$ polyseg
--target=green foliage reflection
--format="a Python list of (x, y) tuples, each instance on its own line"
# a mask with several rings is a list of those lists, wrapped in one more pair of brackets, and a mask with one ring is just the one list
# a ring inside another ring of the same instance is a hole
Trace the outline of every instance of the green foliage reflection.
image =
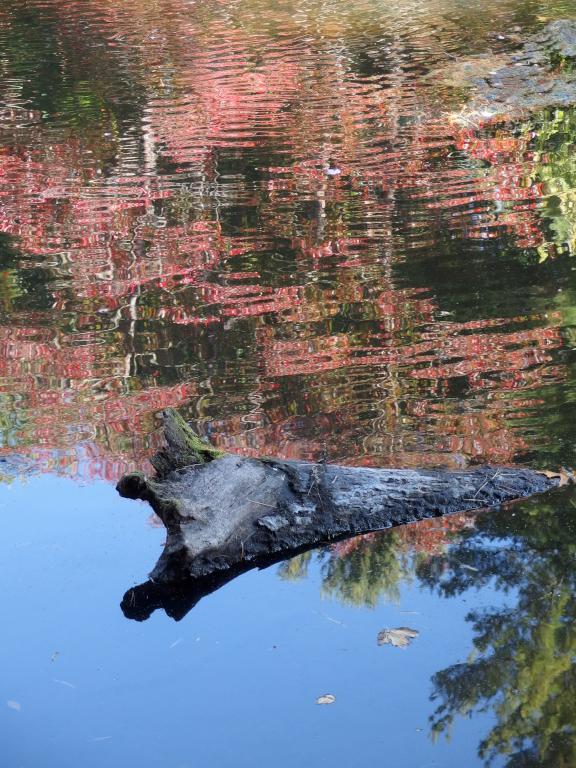
[(323, 595), (336, 598), (345, 603), (360, 606), (375, 607), (381, 599), (391, 602), (398, 602), (400, 597), (399, 585), (409, 580), (412, 573), (411, 560), (400, 546), (401, 542), (396, 532), (389, 532), (373, 538), (369, 536), (357, 540), (357, 546), (339, 554), (333, 551), (323, 564), (322, 574), (323, 578), (322, 589)]
[(532, 184), (540, 185), (544, 203), (539, 212), (546, 225), (545, 241), (537, 248), (541, 262), (546, 260), (550, 254), (566, 252), (572, 255), (576, 248), (576, 158), (573, 145), (576, 140), (576, 111), (559, 109), (545, 112), (538, 116), (527, 126), (527, 130), (533, 134), (534, 169), (531, 175)]
[[(399, 602), (401, 583), (411, 580), (413, 573), (413, 562), (401, 538), (395, 530), (380, 533), (364, 535), (332, 545), (320, 551), (322, 582), (322, 595), (353, 606), (374, 608), (382, 600), (393, 602)], [(287, 580), (298, 580), (306, 577), (313, 553), (307, 552), (282, 563), (279, 568), (280, 577)]]
[(432, 718), (432, 730), (435, 735), (448, 734), (458, 715), (469, 716), (477, 712), (493, 711), (497, 723), (479, 745), (479, 755), (488, 762), (504, 758), (507, 768), (572, 766), (576, 764), (576, 742), (574, 726), (574, 692), (576, 684), (576, 534), (574, 516), (576, 494), (571, 490), (544, 501), (529, 502), (514, 510), (514, 514), (486, 514), (479, 519), (477, 526), (446, 554), (437, 556), (419, 568), (419, 577), (442, 596), (451, 596), (491, 583), (508, 596), (507, 605), (469, 613), (468, 619), (474, 628), (474, 651), (466, 663), (454, 665), (437, 673), (433, 679), (436, 699), (440, 701)]

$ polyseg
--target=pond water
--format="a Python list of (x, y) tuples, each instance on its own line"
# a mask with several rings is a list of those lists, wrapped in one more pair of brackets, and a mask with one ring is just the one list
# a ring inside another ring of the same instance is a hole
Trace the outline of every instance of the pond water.
[[(576, 0), (489, 0), (479, 4), (454, 0), (196, 0), (2, 0), (0, 21), (0, 507), (7, 607), (1, 638), (0, 729), (4, 760), (9, 768), (243, 766), (260, 763), (352, 766), (372, 760), (414, 768), (498, 765), (510, 768), (576, 766), (575, 495), (570, 489), (492, 513), (459, 515), (350, 540), (240, 578), (208, 596), (175, 595), (169, 605), (140, 590), (164, 540), (147, 507), (118, 498), (113, 483), (130, 469), (143, 468), (161, 440), (157, 412), (173, 405), (218, 447), (235, 452), (374, 466), (462, 468), (484, 462), (576, 467), (576, 152), (576, 110), (554, 109), (501, 123), (458, 119), (469, 95), (457, 69), (478, 53), (497, 60), (552, 19), (576, 17)], [(377, 643), (378, 632), (402, 626), (417, 633), (405, 649)], [(314, 703), (325, 693), (337, 697), (328, 707)]]

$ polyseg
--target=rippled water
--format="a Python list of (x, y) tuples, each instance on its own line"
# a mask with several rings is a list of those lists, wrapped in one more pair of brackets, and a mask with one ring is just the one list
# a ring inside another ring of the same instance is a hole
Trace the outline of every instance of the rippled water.
[[(12, 661), (5, 681), (12, 767), (127, 765), (135, 754), (144, 767), (193, 765), (226, 767), (250, 765), (249, 754), (286, 765), (303, 760), (346, 766), (388, 758), (409, 768), (495, 764), (510, 768), (573, 765), (574, 615), (572, 494), (477, 518), (462, 516), (354, 540), (284, 564), (278, 574), (249, 574), (201, 603), (176, 633), (158, 610), (147, 624), (126, 623), (117, 606), (125, 590), (144, 579), (157, 553), (157, 536), (130, 517), (105, 484), (81, 491), (74, 479), (115, 480), (130, 468), (142, 468), (161, 438), (155, 414), (167, 405), (178, 407), (216, 446), (238, 452), (376, 465), (465, 467), (474, 462), (529, 462), (542, 467), (575, 466), (576, 186), (576, 110), (551, 110), (506, 123), (460, 119), (468, 96), (458, 69), (474, 53), (498, 58), (551, 19), (576, 16), (575, 0), (460, 2), (456, 0), (283, 0), (162, 0), (3, 0), (0, 11), (0, 479), (47, 473), (25, 484), (2, 485), (0, 503), (7, 519), (6, 561), (15, 578), (5, 657)], [(408, 650), (376, 647), (377, 632), (385, 626), (413, 625), (420, 633)], [(193, 747), (172, 714), (171, 705), (196, 717)], [(336, 693), (335, 707), (309, 711), (316, 695)], [(151, 736), (148, 719), (152, 711), (170, 739)], [(170, 609), (179, 619), (190, 606), (176, 603)], [(299, 742), (285, 723), (303, 728)], [(61, 597), (41, 596), (40, 583)]]
[[(30, 456), (35, 467), (83, 477), (116, 478), (129, 467), (142, 466), (157, 440), (156, 412), (167, 404), (179, 406), (220, 446), (246, 452), (317, 458), (324, 448), (333, 461), (466, 466), (472, 460), (510, 461), (536, 449), (570, 461), (573, 446), (554, 417), (558, 403), (570, 400), (573, 287), (571, 254), (574, 246), (574, 158), (563, 147), (574, 134), (576, 119), (571, 113), (539, 115), (513, 126), (462, 126), (451, 119), (465, 98), (450, 78), (455, 58), (477, 52), (510, 50), (516, 38), (573, 9), (573, 3), (488, 3), (481, 11), (455, 2), (286, 2), (164, 2), (162, 9), (138, 1), (26, 2), (5, 2), (0, 12), (0, 182), (2, 246), (1, 339), (2, 452)], [(325, 171), (331, 157), (341, 173), (331, 177)]]

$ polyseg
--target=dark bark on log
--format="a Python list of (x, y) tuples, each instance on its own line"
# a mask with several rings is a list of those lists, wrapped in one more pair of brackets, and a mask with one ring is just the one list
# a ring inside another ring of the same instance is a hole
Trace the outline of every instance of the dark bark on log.
[[(154, 480), (138, 474), (127, 475), (117, 484), (120, 495), (147, 500), (167, 528), (167, 539), (164, 551), (150, 576), (156, 587), (194, 578), (203, 580), (199, 586), (199, 597), (211, 590), (211, 577), (218, 586), (248, 569), (327, 542), (436, 516), (493, 506), (549, 490), (560, 484), (560, 477), (523, 468), (482, 466), (468, 471), (373, 469), (268, 459), (259, 460), (224, 454), (203, 443), (173, 410), (164, 413), (167, 444), (152, 460), (158, 474)], [(131, 589), (124, 600), (128, 609), (130, 600)]]

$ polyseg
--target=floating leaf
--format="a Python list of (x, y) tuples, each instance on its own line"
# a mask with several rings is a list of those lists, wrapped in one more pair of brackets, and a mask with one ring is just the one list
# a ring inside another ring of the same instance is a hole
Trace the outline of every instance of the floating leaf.
[(394, 629), (384, 629), (378, 633), (377, 641), (379, 646), (386, 644), (390, 644), (395, 647), (399, 647), (404, 648), (408, 646), (412, 640), (418, 636), (419, 632), (416, 630), (405, 627), (401, 627)]
[(575, 479), (574, 475), (571, 471), (564, 468), (560, 468), (562, 469), (558, 471), (549, 471), (545, 470), (541, 473), (552, 479), (558, 479), (560, 487), (567, 485), (571, 483), (574, 483)]
[(316, 704), (323, 705), (333, 704), (336, 700), (335, 696), (331, 694), (324, 694), (316, 699)]
[(544, 244), (537, 247), (537, 251), (539, 258), (539, 263), (542, 263), (548, 259), (550, 254), (549, 249), (547, 244)]

